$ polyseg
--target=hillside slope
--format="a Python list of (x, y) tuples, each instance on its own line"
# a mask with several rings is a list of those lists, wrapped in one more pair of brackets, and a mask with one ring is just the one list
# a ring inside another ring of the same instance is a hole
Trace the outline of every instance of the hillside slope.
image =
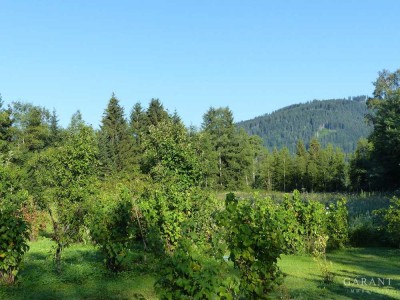
[(366, 123), (365, 116), (368, 111), (366, 105), (366, 96), (353, 97), (351, 100), (340, 99), (326, 100), (315, 100), (302, 104), (297, 104), (289, 106), (253, 119), (237, 123), (237, 126), (245, 129), (249, 134), (258, 135), (262, 138), (266, 147), (271, 150), (275, 147), (280, 148), (286, 145), (293, 154), (295, 151), (295, 146), (298, 140), (302, 139), (306, 145), (312, 137), (317, 137), (321, 144), (325, 146), (330, 143), (348, 153), (354, 151), (358, 140), (362, 137), (367, 137), (371, 131), (371, 126)]

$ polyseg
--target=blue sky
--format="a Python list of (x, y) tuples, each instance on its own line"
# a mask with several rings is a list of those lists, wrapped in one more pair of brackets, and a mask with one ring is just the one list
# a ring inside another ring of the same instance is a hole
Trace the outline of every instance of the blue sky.
[(62, 125), (66, 126), (74, 112), (80, 108), (85, 120), (97, 127), (112, 92), (119, 98), (127, 114), (137, 101), (146, 106), (151, 98), (158, 98), (170, 112), (177, 111), (187, 125), (200, 125), (204, 114), (209, 107), (229, 106), (233, 112), (236, 122), (267, 113), (288, 105), (315, 99), (339, 98), (372, 93), (372, 83), (381, 69), (395, 70), (400, 67), (400, 17), (400, 1), (337, 0), (277, 1), (192, 0), (180, 1), (117, 1), (72, 0), (0, 1), (0, 92), (6, 104), (17, 100), (56, 109)]

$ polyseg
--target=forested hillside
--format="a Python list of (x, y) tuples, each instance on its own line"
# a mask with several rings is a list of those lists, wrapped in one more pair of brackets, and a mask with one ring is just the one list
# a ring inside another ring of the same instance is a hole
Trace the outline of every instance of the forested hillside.
[(313, 137), (317, 138), (322, 146), (326, 146), (330, 143), (335, 147), (341, 148), (344, 152), (348, 153), (353, 152), (356, 148), (358, 140), (362, 137), (367, 137), (371, 131), (371, 127), (365, 122), (365, 116), (368, 111), (366, 103), (366, 96), (359, 96), (348, 99), (316, 100), (302, 104), (295, 104), (247, 121), (239, 122), (238, 126), (245, 129), (249, 134), (261, 136), (265, 145), (271, 152), (275, 147), (279, 149), (285, 146), (294, 154), (297, 141), (300, 139), (306, 142), (310, 141)]

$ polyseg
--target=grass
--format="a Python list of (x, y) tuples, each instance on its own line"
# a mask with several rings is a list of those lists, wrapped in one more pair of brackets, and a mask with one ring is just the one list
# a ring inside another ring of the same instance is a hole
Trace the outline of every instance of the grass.
[[(108, 273), (103, 266), (102, 258), (92, 245), (75, 245), (65, 250), (63, 260), (63, 271), (61, 275), (55, 274), (52, 258), (50, 251), (53, 244), (48, 238), (41, 238), (31, 244), (31, 250), (26, 254), (24, 267), (18, 284), (8, 287), (0, 285), (0, 299), (151, 299), (158, 299), (153, 286), (156, 277), (157, 265), (155, 261), (147, 266), (137, 265), (130, 271), (115, 275)], [(285, 275), (284, 284), (271, 295), (272, 299), (394, 299), (400, 299), (400, 250), (385, 248), (350, 248), (328, 254), (328, 260), (333, 263), (332, 270), (335, 276), (333, 283), (325, 284), (315, 261), (309, 256), (283, 256), (278, 264)], [(374, 286), (370, 284), (372, 278), (378, 284), (378, 278), (385, 279), (385, 286)], [(362, 278), (366, 278), (368, 285), (362, 285)], [(353, 280), (358, 280), (358, 286)], [(390, 285), (387, 278), (391, 279)]]
[(306, 256), (283, 256), (279, 266), (286, 276), (283, 286), (279, 288), (275, 295), (285, 299), (378, 299), (400, 299), (400, 250), (385, 248), (352, 248), (333, 252), (327, 255), (328, 260), (332, 262), (332, 271), (334, 275), (334, 279), (333, 283), (325, 284), (318, 268), (312, 257)]
[(0, 299), (109, 299), (157, 299), (153, 286), (155, 279), (154, 270), (142, 267), (134, 270), (116, 275), (111, 274), (105, 270), (102, 259), (100, 255), (92, 245), (75, 245), (64, 250), (62, 275), (58, 275), (55, 271), (53, 261), (50, 250), (54, 244), (48, 238), (40, 238), (38, 241), (31, 243), (31, 250), (26, 254), (24, 265), (19, 282), (14, 286), (8, 287), (0, 286)]

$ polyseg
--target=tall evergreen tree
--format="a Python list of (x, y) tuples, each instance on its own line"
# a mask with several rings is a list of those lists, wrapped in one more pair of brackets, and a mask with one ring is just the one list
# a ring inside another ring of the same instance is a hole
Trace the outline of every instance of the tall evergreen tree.
[(99, 134), (99, 158), (102, 165), (103, 173), (105, 175), (114, 175), (122, 171), (129, 170), (132, 166), (132, 155), (133, 139), (129, 132), (127, 121), (125, 120), (123, 107), (120, 106), (119, 101), (113, 93), (111, 98), (105, 111), (102, 119)]
[(138, 151), (140, 147), (142, 138), (143, 138), (143, 134), (146, 132), (146, 128), (148, 124), (146, 112), (143, 109), (140, 103), (138, 103), (140, 102), (136, 103), (132, 109), (130, 114), (129, 125), (131, 133), (135, 140), (135, 144)]
[(157, 124), (161, 122), (166, 121), (169, 119), (169, 115), (167, 111), (164, 108), (159, 99), (154, 99), (153, 97), (150, 102), (147, 110), (146, 113), (148, 124), (148, 126), (152, 125), (157, 126)]
[(50, 144), (53, 145), (61, 141), (61, 129), (59, 125), (59, 120), (55, 109), (54, 108), (50, 117)]
[(297, 141), (296, 148), (296, 155), (294, 159), (294, 163), (296, 167), (294, 168), (293, 173), (293, 180), (294, 188), (301, 190), (306, 188), (307, 176), (307, 172), (308, 154), (305, 146), (303, 141), (301, 139)]
[(320, 180), (319, 175), (319, 166), (318, 168), (319, 163), (320, 153), (321, 147), (317, 139), (313, 138), (310, 142), (308, 152), (308, 156), (309, 158), (307, 166), (307, 172), (308, 188), (310, 191), (314, 191), (318, 190), (319, 180)]

